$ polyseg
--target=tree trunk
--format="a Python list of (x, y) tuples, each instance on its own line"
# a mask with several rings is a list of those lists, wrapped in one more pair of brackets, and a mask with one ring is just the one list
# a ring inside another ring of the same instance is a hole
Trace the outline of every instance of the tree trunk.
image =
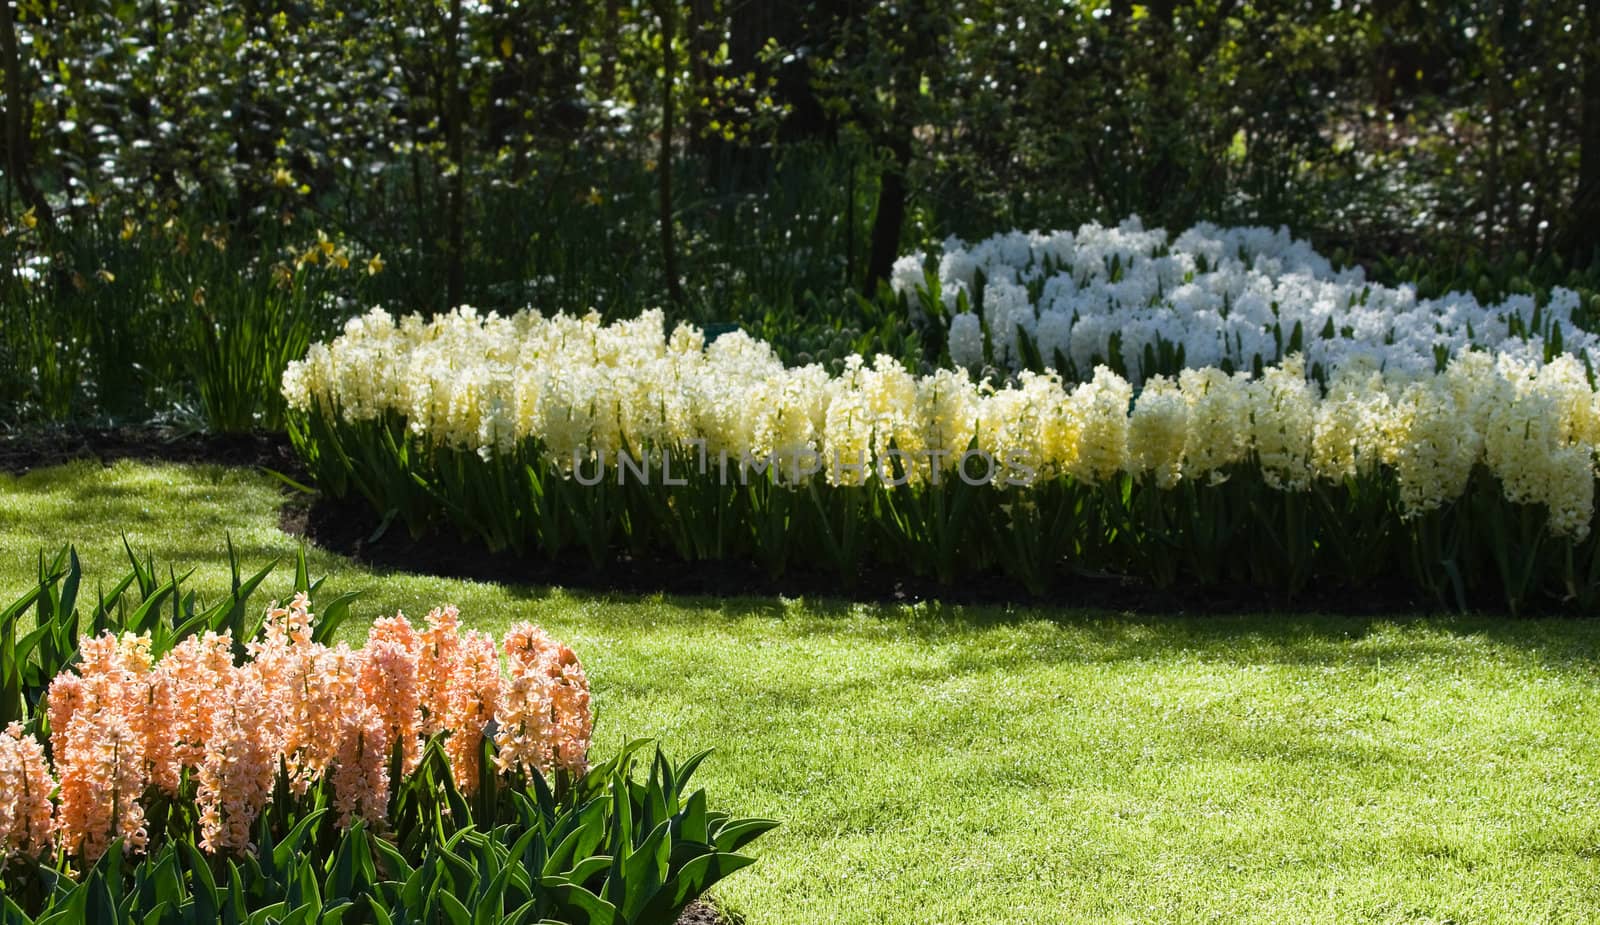
[(617, 82), (616, 77), (618, 53), (617, 38), (620, 27), (620, 0), (605, 0), (600, 53), (601, 57), (599, 78), (600, 96), (609, 102), (614, 96)]
[(37, 220), (48, 224), (51, 217), (49, 206), (42, 193), (33, 182), (31, 171), (30, 143), (26, 110), (31, 97), (24, 91), (21, 59), (14, 14), (10, 0), (0, 0), (0, 57), (3, 61), (5, 96), (4, 137), (7, 176), (27, 205), (33, 209)]
[(709, 121), (708, 109), (698, 101), (711, 96), (709, 58), (715, 51), (714, 37), (718, 34), (712, 30), (711, 21), (714, 12), (712, 0), (690, 0), (685, 7), (687, 14), (686, 25), (690, 96), (691, 103), (685, 116), (689, 135), (687, 143), (692, 153), (703, 156), (711, 152), (707, 134)]
[(676, 65), (674, 51), (674, 31), (673, 0), (656, 0), (661, 30), (662, 68), (662, 117), (659, 153), (657, 165), (658, 179), (660, 234), (663, 272), (669, 300), (680, 306), (684, 300), (678, 275), (673, 200), (673, 139), (675, 116), (674, 98)]
[(915, 101), (920, 94), (923, 81), (937, 65), (939, 55), (938, 40), (945, 26), (931, 3), (919, 2), (907, 5), (900, 21), (904, 23), (904, 52), (893, 68), (891, 79), (892, 101), (880, 141), (891, 157), (881, 172), (879, 193), (872, 229), (865, 290), (870, 294), (889, 279), (897, 256), (906, 215), (909, 192), (907, 178), (912, 163), (918, 114)]
[[(1580, 127), (1580, 155), (1579, 178), (1569, 218), (1569, 225), (1563, 250), (1574, 266), (1583, 266), (1600, 259), (1600, 50), (1595, 46), (1600, 40), (1600, 24), (1591, 23), (1590, 41), (1585, 44), (1581, 62), (1582, 72), (1582, 111)], [(1600, 13), (1591, 13), (1591, 18), (1600, 18)]]
[(465, 141), (466, 99), (461, 72), (460, 43), (462, 0), (451, 0), (446, 53), (448, 57), (447, 73), (449, 77), (447, 119), (448, 156), (454, 173), (449, 179), (447, 223), (447, 310), (463, 304), (465, 278), (464, 255), (465, 203)]
[(907, 203), (907, 189), (905, 171), (909, 161), (909, 145), (903, 152), (896, 150), (893, 162), (881, 173), (879, 193), (871, 235), (871, 245), (865, 291), (870, 294), (876, 291), (878, 284), (889, 280), (894, 263), (898, 256), (900, 238), (905, 219)]

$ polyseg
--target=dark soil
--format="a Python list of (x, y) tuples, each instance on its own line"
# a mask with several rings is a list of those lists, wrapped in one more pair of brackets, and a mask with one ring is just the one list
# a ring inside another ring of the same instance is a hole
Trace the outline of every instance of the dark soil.
[(64, 427), (0, 434), (0, 473), (23, 474), (35, 469), (81, 460), (96, 460), (105, 466), (122, 459), (156, 462), (200, 463), (267, 468), (303, 481), (306, 474), (284, 434), (270, 433), (230, 434), (203, 434), (148, 426), (89, 429)]
[(688, 906), (679, 917), (677, 925), (723, 925), (727, 920), (720, 915), (715, 908), (703, 902), (697, 901)]
[(888, 568), (867, 569), (848, 585), (835, 572), (792, 567), (776, 579), (754, 565), (737, 562), (686, 563), (676, 558), (617, 555), (599, 570), (581, 552), (552, 561), (540, 554), (491, 553), (477, 541), (448, 530), (434, 530), (414, 539), (398, 521), (380, 532), (381, 520), (364, 501), (297, 494), (286, 502), (279, 519), (283, 530), (321, 547), (378, 568), (414, 573), (516, 584), (547, 585), (601, 592), (719, 596), (782, 596), (888, 603), (928, 601), (967, 605), (1044, 604), (1150, 614), (1288, 612), (1376, 615), (1435, 609), (1400, 582), (1366, 587), (1314, 587), (1292, 598), (1246, 586), (1159, 588), (1117, 576), (1070, 574), (1062, 576), (1048, 595), (1034, 598), (1017, 581), (998, 573), (967, 577), (951, 587)]

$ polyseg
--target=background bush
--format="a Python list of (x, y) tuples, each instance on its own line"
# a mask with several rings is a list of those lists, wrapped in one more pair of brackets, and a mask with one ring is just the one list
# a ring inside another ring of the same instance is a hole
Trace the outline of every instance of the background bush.
[[(693, 321), (740, 323), (796, 358), (865, 347), (908, 353), (849, 293), (873, 294), (897, 253), (954, 234), (981, 236), (1012, 227), (1066, 227), (1138, 213), (1152, 226), (1184, 227), (1193, 221), (1286, 223), (1323, 249), (1371, 263), (1382, 274), (1440, 284), (1438, 266), (1488, 262), (1466, 285), (1559, 282), (1594, 258), (1600, 217), (1600, 34), (1587, 4), (1196, 2), (1054, 4), (1043, 0), (913, 0), (893, 5), (821, 0), (478, 4), (300, 0), (12, 0), (0, 28), (5, 88), (0, 390), (6, 420), (141, 416), (181, 404), (218, 429), (278, 426), (279, 408), (266, 388), (288, 347), (325, 334), (358, 303), (432, 312), (465, 302), (484, 308), (598, 309), (615, 318), (658, 303)], [(349, 265), (336, 272), (301, 259), (326, 240)]]

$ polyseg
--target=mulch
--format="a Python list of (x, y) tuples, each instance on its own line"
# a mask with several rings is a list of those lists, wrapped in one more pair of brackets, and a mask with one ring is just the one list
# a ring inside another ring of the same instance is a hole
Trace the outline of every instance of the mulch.
[[(286, 490), (279, 523), (286, 532), (369, 566), (437, 576), (632, 594), (659, 593), (704, 596), (773, 596), (883, 603), (934, 601), (954, 605), (1053, 605), (1147, 614), (1283, 612), (1375, 615), (1433, 610), (1433, 605), (1399, 583), (1359, 587), (1313, 587), (1292, 598), (1245, 587), (1156, 587), (1119, 577), (1086, 574), (1064, 575), (1046, 597), (1032, 597), (1019, 583), (998, 573), (968, 577), (952, 587), (887, 568), (868, 569), (848, 584), (831, 571), (793, 566), (778, 578), (751, 564), (727, 562), (685, 564), (679, 559), (619, 554), (598, 570), (580, 553), (554, 560), (539, 556), (488, 552), (480, 543), (445, 528), (413, 538), (398, 521), (380, 532), (381, 517), (360, 499), (335, 499)], [(305, 483), (310, 479), (283, 434), (211, 435), (148, 427), (97, 429), (63, 427), (0, 435), (0, 472), (23, 474), (35, 469), (86, 459), (109, 465), (121, 459), (156, 462), (205, 463), (268, 469)]]
[(268, 468), (303, 481), (306, 473), (284, 434), (262, 432), (246, 434), (203, 434), (166, 427), (130, 426), (107, 428), (83, 428), (62, 426), (0, 434), (0, 472), (19, 475), (38, 469), (81, 460), (97, 460), (105, 466), (124, 459), (148, 462), (207, 463), (232, 466)]
[(729, 920), (720, 915), (715, 908), (705, 903), (697, 901), (688, 906), (679, 917), (677, 925), (725, 925)]

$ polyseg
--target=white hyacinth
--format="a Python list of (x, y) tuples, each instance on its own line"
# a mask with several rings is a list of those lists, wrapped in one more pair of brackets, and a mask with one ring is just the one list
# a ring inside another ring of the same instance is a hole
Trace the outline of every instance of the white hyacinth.
[[(1197, 225), (1172, 239), (1161, 229), (1146, 230), (1134, 216), (1112, 229), (1089, 223), (1073, 232), (1008, 232), (971, 245), (952, 237), (937, 259), (939, 286), (949, 307), (963, 291), (990, 333), (992, 355), (983, 359), (1014, 370), (1026, 365), (1016, 340), (1019, 327), (1036, 340), (1041, 359), (1070, 377), (1087, 380), (1099, 363), (1117, 363), (1136, 384), (1157, 370), (1144, 370), (1146, 349), (1182, 348), (1184, 368), (1230, 365), (1237, 370), (1274, 366), (1291, 352), (1304, 353), (1307, 372), (1329, 376), (1352, 361), (1404, 376), (1438, 370), (1440, 362), (1473, 348), (1542, 365), (1547, 342), (1560, 331), (1562, 352), (1600, 366), (1600, 339), (1572, 323), (1579, 296), (1566, 288), (1554, 288), (1540, 307), (1533, 297), (1518, 294), (1484, 306), (1472, 294), (1452, 292), (1434, 299), (1419, 299), (1412, 285), (1386, 286), (1368, 282), (1360, 267), (1336, 269), (1327, 258), (1283, 229)], [(956, 314), (951, 320), (951, 358), (962, 367), (982, 366), (973, 356), (973, 318)], [(896, 290), (915, 296), (925, 285), (920, 252), (897, 262), (892, 282)], [(1113, 335), (1121, 345), (1113, 356)]]

